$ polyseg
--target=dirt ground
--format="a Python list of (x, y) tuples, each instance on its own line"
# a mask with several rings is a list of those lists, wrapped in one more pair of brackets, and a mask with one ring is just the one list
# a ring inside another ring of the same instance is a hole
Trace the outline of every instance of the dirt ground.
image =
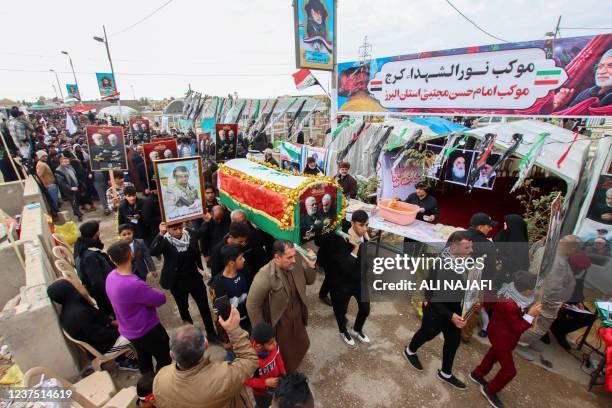
[[(474, 337), (469, 344), (461, 344), (456, 355), (453, 373), (468, 384), (467, 390), (461, 391), (448, 386), (436, 378), (436, 370), (441, 367), (442, 336), (426, 344), (418, 352), (425, 369), (419, 373), (411, 368), (402, 355), (402, 350), (420, 325), (420, 320), (409, 303), (374, 303), (364, 330), (373, 342), (368, 346), (361, 345), (356, 349), (349, 349), (340, 339), (331, 307), (320, 302), (317, 295), (322, 279), (320, 274), (316, 283), (308, 288), (309, 334), (311, 347), (300, 369), (308, 376), (315, 398), (317, 407), (465, 407), (488, 407), (475, 384), (469, 381), (467, 376), (485, 354), (488, 346), (488, 340)], [(586, 390), (590, 369), (581, 366), (582, 353), (574, 350), (575, 357), (561, 349), (553, 338), (551, 346), (543, 346), (542, 356), (554, 365), (549, 370), (539, 362), (529, 363), (516, 354), (515, 359), (518, 375), (499, 395), (506, 406), (517, 407), (612, 407), (612, 394), (607, 394), (601, 386), (596, 386), (591, 393)], [(169, 332), (182, 324), (172, 295), (167, 291), (168, 302), (157, 310), (161, 320)], [(105, 218), (100, 210), (86, 215), (85, 219), (101, 220), (102, 240), (107, 246), (115, 240), (116, 219), (112, 215)], [(118, 387), (136, 384), (138, 374), (118, 371), (111, 366), (109, 369)], [(221, 347), (211, 346), (209, 352), (213, 360), (221, 360), (224, 354)], [(203, 327), (195, 303), (191, 302), (190, 311), (196, 324)], [(353, 323), (356, 312), (354, 300), (349, 307), (349, 323)], [(159, 288), (158, 281), (149, 275), (149, 284)]]

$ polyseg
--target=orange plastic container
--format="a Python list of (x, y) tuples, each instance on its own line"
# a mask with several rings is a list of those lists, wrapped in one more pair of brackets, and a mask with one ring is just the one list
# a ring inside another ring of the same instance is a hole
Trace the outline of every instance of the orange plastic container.
[(389, 207), (389, 206), (393, 200), (389, 199), (383, 199), (378, 202), (379, 215), (386, 220), (401, 225), (409, 225), (415, 220), (420, 209), (418, 206), (400, 201), (395, 201), (394, 208)]

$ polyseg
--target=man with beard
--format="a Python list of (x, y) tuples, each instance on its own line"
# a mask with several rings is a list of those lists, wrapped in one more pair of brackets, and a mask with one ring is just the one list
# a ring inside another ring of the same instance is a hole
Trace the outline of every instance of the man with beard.
[(109, 149), (109, 145), (105, 143), (104, 138), (101, 133), (93, 133), (92, 138), (94, 145), (90, 147), (90, 152), (92, 159), (92, 161), (98, 165), (94, 166), (93, 170), (106, 169), (110, 167), (110, 162), (111, 154)]
[(460, 184), (466, 184), (467, 175), (466, 172), (466, 160), (464, 156), (459, 156), (454, 159), (452, 166), (447, 173), (450, 172), (450, 178), (447, 174), (447, 179), (450, 179), (450, 181)]
[(588, 217), (598, 222), (610, 225), (612, 222), (612, 188), (608, 188), (605, 193), (604, 199), (598, 198), (592, 204), (588, 214)]
[(339, 167), (339, 172), (336, 178), (337, 181), (343, 189), (343, 193), (347, 199), (356, 198), (357, 194), (357, 182), (354, 177), (349, 174), (350, 167), (350, 163), (346, 162), (342, 162)]
[(322, 206), (321, 210), (319, 214), (319, 218), (322, 223), (322, 227), (324, 228), (330, 225), (333, 221), (336, 215), (332, 207), (332, 198), (330, 194), (325, 194), (322, 198)]
[(125, 156), (125, 149), (123, 144), (119, 143), (119, 139), (116, 135), (111, 133), (108, 137), (110, 152), (110, 167), (120, 169), (126, 169)]
[(595, 86), (586, 89), (580, 93), (568, 104), (574, 93), (574, 89), (566, 88), (561, 88), (558, 93), (554, 96), (553, 103), (553, 111), (566, 107), (571, 107), (589, 98), (594, 97), (599, 99), (599, 106), (608, 106), (612, 104), (612, 49), (609, 49), (603, 54), (595, 68)]
[(493, 165), (497, 158), (493, 160), (487, 160), (487, 162), (481, 169), (478, 178), (474, 184), (474, 187), (489, 189), (492, 189), (496, 177), (496, 173), (489, 174), (493, 167)]
[(305, 200), (306, 215), (302, 218), (301, 223), (301, 234), (303, 239), (307, 240), (311, 238), (318, 232), (322, 229), (322, 224), (321, 220), (317, 215), (317, 203), (315, 197), (309, 195)]

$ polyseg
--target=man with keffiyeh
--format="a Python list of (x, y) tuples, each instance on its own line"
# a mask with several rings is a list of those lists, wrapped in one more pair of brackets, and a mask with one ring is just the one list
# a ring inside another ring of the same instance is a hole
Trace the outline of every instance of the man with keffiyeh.
[(208, 303), (207, 292), (200, 270), (203, 270), (200, 251), (198, 243), (198, 234), (186, 230), (182, 222), (170, 224), (163, 222), (159, 225), (159, 233), (153, 240), (150, 247), (150, 252), (152, 256), (164, 255), (164, 262), (160, 278), (160, 284), (163, 289), (170, 290), (176, 302), (181, 318), (184, 323), (194, 324), (189, 311), (188, 299), (190, 294), (196, 303), (205, 326), (207, 339), (211, 342), (219, 342), (215, 331), (211, 313)]

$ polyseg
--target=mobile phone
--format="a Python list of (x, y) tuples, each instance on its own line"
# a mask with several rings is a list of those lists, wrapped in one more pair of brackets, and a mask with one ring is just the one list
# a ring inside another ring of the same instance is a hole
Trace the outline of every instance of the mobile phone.
[(231, 310), (231, 305), (227, 296), (228, 295), (225, 295), (220, 297), (216, 298), (213, 305), (216, 310), (218, 315), (224, 319), (222, 320), (226, 320), (229, 318)]

